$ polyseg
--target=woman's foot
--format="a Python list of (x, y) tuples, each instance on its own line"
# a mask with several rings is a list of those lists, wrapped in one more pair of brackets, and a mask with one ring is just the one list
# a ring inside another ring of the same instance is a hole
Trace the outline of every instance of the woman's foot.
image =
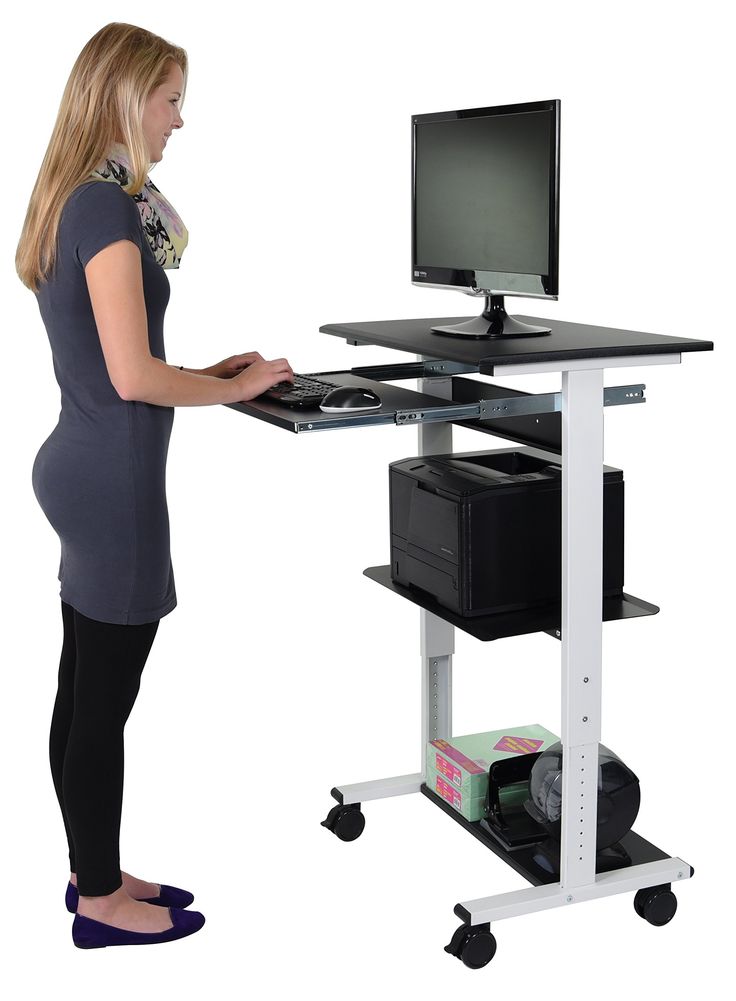
[[(161, 891), (160, 885), (143, 881), (134, 877), (127, 873), (121, 871), (122, 885), (128, 895), (135, 900), (145, 900), (152, 899), (160, 895)], [(76, 873), (71, 873), (70, 880), (73, 886), (77, 887), (77, 878)]]
[(84, 896), (80, 894), (77, 910), (78, 915), (118, 928), (134, 932), (149, 933), (162, 932), (173, 927), (169, 909), (135, 900), (128, 895), (123, 885), (113, 893), (102, 896)]

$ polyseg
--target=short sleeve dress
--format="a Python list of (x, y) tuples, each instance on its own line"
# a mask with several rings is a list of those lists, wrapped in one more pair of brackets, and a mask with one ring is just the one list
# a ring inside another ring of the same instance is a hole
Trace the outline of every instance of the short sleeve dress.
[(140, 249), (151, 355), (165, 361), (163, 322), (171, 288), (164, 270), (157, 262), (143, 230), (137, 203), (117, 183), (93, 180), (76, 187), (65, 204), (60, 222), (57, 263), (47, 282), (40, 283), (37, 300), (50, 343), (55, 375), (62, 394), (59, 421), (36, 455), (32, 471), (33, 493), (62, 544), (59, 573), (61, 599), (89, 618), (117, 624), (139, 624), (155, 621), (173, 610), (177, 603), (171, 555), (165, 476), (174, 408), (121, 399), (109, 378), (86, 283), (84, 267), (101, 249), (124, 238)]

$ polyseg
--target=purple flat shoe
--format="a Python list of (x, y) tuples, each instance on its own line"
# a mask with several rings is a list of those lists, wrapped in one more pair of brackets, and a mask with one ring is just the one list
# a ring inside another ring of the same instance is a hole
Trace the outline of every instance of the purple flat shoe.
[[(194, 900), (194, 896), (189, 891), (162, 884), (160, 896), (140, 901), (161, 906), (180, 908), (184, 908), (190, 905)], [(67, 910), (75, 914), (78, 906), (79, 894), (77, 888), (70, 881), (67, 887), (65, 899)]]
[(169, 913), (174, 926), (162, 932), (148, 933), (128, 931), (76, 914), (72, 928), (72, 936), (75, 947), (85, 949), (101, 948), (109, 946), (154, 944), (176, 940), (193, 934), (202, 928), (205, 922), (205, 916), (199, 912), (170, 908)]

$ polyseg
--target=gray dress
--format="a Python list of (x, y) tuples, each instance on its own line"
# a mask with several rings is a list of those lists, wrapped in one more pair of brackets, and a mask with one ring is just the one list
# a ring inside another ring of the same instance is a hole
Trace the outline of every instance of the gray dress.
[(40, 285), (37, 300), (50, 342), (56, 378), (61, 391), (61, 409), (57, 425), (38, 451), (32, 470), (32, 484), (37, 501), (61, 542), (60, 598), (91, 619), (120, 624), (138, 624), (155, 621), (173, 610), (177, 602), (170, 552), (169, 523), (165, 486), (166, 461), (175, 408), (123, 400), (110, 382), (87, 288), (84, 267), (106, 245), (128, 238), (140, 249), (151, 355), (165, 361), (163, 322), (170, 291), (165, 270), (158, 264), (143, 229), (137, 204), (117, 183), (90, 180), (75, 189), (66, 202), (60, 222), (57, 263), (49, 281)]

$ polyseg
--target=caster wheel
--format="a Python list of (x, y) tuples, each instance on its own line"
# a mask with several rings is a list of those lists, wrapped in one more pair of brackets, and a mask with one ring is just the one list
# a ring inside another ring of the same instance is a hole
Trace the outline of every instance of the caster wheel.
[(480, 969), (487, 965), (492, 959), (495, 954), (497, 946), (496, 940), (490, 930), (490, 924), (471, 926), (465, 924), (456, 930), (450, 943), (445, 947), (445, 951), (461, 960), (469, 969)]
[(352, 804), (344, 806), (339, 805), (332, 808), (327, 817), (321, 824), (331, 831), (341, 840), (347, 842), (356, 840), (363, 832), (365, 825), (365, 818), (360, 809), (360, 804)]
[(670, 884), (664, 884), (659, 886), (641, 889), (636, 894), (634, 900), (634, 907), (638, 915), (654, 926), (662, 926), (668, 923), (674, 916), (677, 909), (677, 900), (670, 888)]

